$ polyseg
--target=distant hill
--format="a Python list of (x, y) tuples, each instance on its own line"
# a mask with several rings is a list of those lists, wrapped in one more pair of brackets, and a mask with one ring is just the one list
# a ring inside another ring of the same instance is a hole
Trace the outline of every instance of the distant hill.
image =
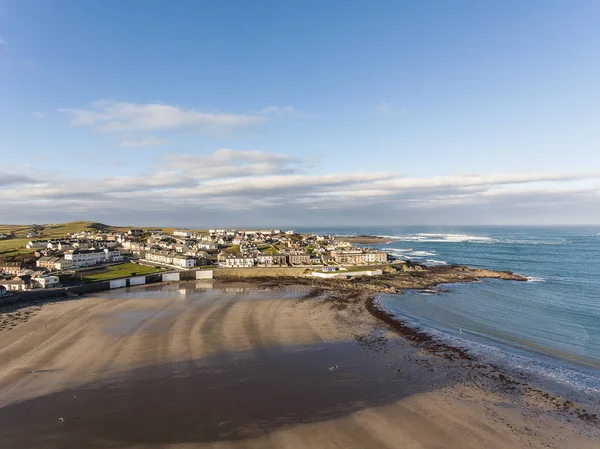
[(26, 238), (29, 233), (39, 234), (40, 238), (52, 238), (65, 236), (70, 233), (86, 231), (102, 231), (114, 229), (112, 227), (101, 223), (90, 221), (73, 221), (75, 222), (60, 223), (44, 224), (40, 225), (36, 224), (26, 225), (0, 225), (0, 233), (7, 234), (15, 238)]
[(111, 230), (110, 226), (101, 223), (90, 221), (76, 221), (57, 224), (49, 224), (41, 225), (40, 233), (44, 237), (57, 237), (66, 236), (66, 234), (87, 231), (102, 231)]
[[(90, 221), (76, 221), (72, 222), (47, 224), (40, 225), (36, 224), (24, 225), (0, 225), (0, 233), (7, 235), (7, 238), (0, 239), (0, 260), (25, 260), (32, 257), (33, 249), (28, 249), (24, 248), (28, 241), (35, 238), (44, 239), (66, 237), (68, 234), (85, 231), (99, 231), (112, 230), (121, 228), (112, 227), (101, 223)], [(31, 233), (36, 233), (37, 237), (27, 237)]]
[[(105, 231), (126, 232), (133, 228), (146, 230), (158, 228), (154, 227), (114, 226), (92, 221), (74, 221), (65, 223), (39, 224), (7, 225), (0, 224), (0, 234), (4, 234), (8, 237), (0, 239), (0, 261), (5, 260), (14, 260), (32, 258), (32, 253), (36, 250), (23, 248), (32, 239), (46, 239), (66, 237), (70, 234), (85, 231), (100, 232)], [(171, 234), (177, 228), (162, 227), (161, 229), (166, 233)], [(193, 232), (202, 233), (207, 233), (207, 230), (192, 230)], [(26, 237), (31, 233), (35, 233), (35, 237)]]

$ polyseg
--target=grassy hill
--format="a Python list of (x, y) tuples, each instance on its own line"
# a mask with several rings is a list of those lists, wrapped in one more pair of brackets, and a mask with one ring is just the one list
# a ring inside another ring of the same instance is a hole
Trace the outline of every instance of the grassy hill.
[[(97, 222), (91, 221), (72, 221), (74, 222), (34, 225), (0, 225), (0, 233), (4, 233), (13, 236), (10, 238), (0, 240), (0, 260), (16, 260), (25, 258), (36, 250), (23, 248), (32, 239), (26, 237), (28, 233), (34, 231), (41, 235), (35, 239), (47, 239), (67, 237), (69, 234), (86, 231), (91, 232), (100, 232), (104, 231), (125, 232), (133, 228), (146, 230), (155, 229), (157, 227), (112, 226)], [(161, 228), (166, 234), (171, 234), (176, 228)], [(191, 230), (197, 233), (207, 233), (207, 230)]]
[(40, 238), (49, 238), (64, 237), (70, 233), (86, 231), (101, 231), (112, 228), (111, 227), (100, 223), (89, 221), (75, 221), (73, 222), (55, 224), (33, 225), (0, 225), (0, 232), (9, 234), (14, 233), (19, 238), (25, 238), (28, 233), (35, 230), (43, 236)]

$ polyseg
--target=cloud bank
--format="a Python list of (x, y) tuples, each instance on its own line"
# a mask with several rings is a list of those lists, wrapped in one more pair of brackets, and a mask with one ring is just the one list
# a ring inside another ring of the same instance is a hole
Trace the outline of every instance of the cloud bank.
[(463, 174), (442, 177), (414, 178), (391, 172), (368, 173), (364, 172), (317, 174), (309, 173), (302, 162), (290, 156), (259, 151), (220, 149), (209, 155), (171, 154), (158, 159), (153, 169), (139, 176), (116, 176), (97, 179), (68, 177), (50, 172), (40, 172), (33, 175), (17, 170), (0, 174), (1, 222), (46, 222), (85, 218), (117, 224), (210, 226), (217, 225), (244, 226), (256, 224), (276, 225), (460, 224), (527, 223), (600, 223), (600, 172), (577, 173)]
[(90, 107), (81, 109), (69, 108), (62, 108), (57, 110), (69, 118), (71, 125), (91, 127), (100, 132), (112, 133), (129, 136), (121, 140), (120, 147), (141, 147), (163, 145), (167, 141), (147, 133), (189, 131), (207, 134), (221, 135), (235, 132), (242, 129), (266, 123), (270, 117), (283, 114), (292, 115), (299, 113), (291, 106), (286, 107), (270, 106), (256, 113), (250, 114), (243, 114), (208, 112), (161, 103), (141, 103), (104, 100), (93, 103)]

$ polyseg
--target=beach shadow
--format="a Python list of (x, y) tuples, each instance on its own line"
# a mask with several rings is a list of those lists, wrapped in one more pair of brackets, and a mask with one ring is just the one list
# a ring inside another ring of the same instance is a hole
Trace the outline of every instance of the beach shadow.
[(115, 374), (108, 378), (74, 389), (58, 392), (0, 408), (0, 447), (7, 449), (37, 447), (114, 447), (237, 440), (257, 437), (284, 427), (339, 418), (364, 409), (389, 404), (448, 382), (441, 373), (432, 373), (414, 364), (403, 364), (401, 371), (389, 363), (389, 357), (382, 357), (365, 350), (354, 342), (343, 342), (221, 354), (194, 361), (151, 366)]

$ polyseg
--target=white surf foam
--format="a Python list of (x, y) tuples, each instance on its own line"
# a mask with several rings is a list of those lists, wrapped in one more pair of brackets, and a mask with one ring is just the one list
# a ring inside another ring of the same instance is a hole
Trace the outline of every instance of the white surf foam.
[(397, 258), (407, 258), (407, 253), (408, 253), (413, 250), (409, 249), (408, 250), (398, 249), (386, 249), (385, 252)]
[(526, 278), (528, 282), (544, 282), (546, 281), (545, 278), (541, 277), (531, 276), (526, 277)]
[(407, 253), (407, 255), (412, 256), (435, 256), (436, 251), (414, 251)]
[[(429, 327), (420, 322), (417, 318), (387, 309), (379, 297), (378, 304), (382, 309), (392, 313), (402, 320), (409, 326), (427, 333), (433, 337), (450, 345), (464, 350), (489, 363), (498, 363), (510, 369), (529, 374), (538, 379), (555, 382), (559, 385), (565, 386), (575, 391), (600, 399), (600, 376), (585, 371), (581, 371), (544, 356), (537, 357), (528, 355), (516, 350), (514, 352), (503, 347), (478, 342), (452, 334), (442, 330)], [(461, 329), (461, 333), (472, 334), (468, 329)]]
[(455, 243), (467, 242), (478, 243), (494, 243), (496, 240), (490, 237), (465, 234), (443, 233), (417, 233), (415, 234), (389, 236), (381, 236), (383, 237), (393, 239), (399, 241), (427, 242), (440, 243), (444, 242)]
[(429, 259), (425, 261), (425, 264), (430, 265), (446, 265), (447, 263), (448, 262), (438, 260), (430, 259)]
[(541, 245), (558, 245), (568, 243), (565, 239), (551, 240), (539, 240), (532, 238), (524, 238), (520, 239), (508, 238), (496, 238), (487, 236), (455, 233), (414, 233), (416, 234), (394, 235), (383, 235), (379, 237), (393, 239), (396, 241), (442, 243), (466, 243), (489, 244), (497, 243), (506, 244)]

